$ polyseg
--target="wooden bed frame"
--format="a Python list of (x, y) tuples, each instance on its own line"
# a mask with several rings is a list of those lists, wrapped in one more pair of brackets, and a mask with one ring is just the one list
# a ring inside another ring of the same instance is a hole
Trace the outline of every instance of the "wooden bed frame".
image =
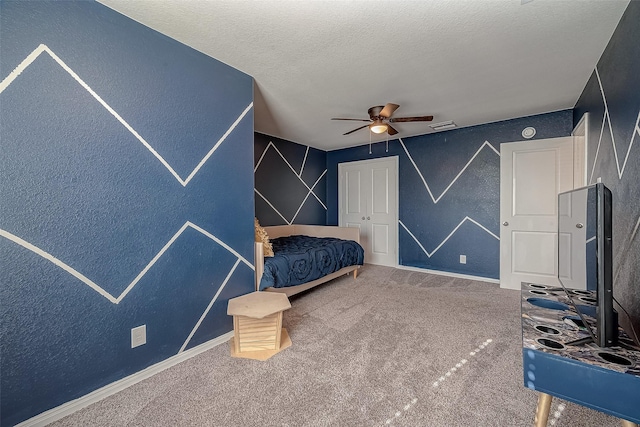
[[(305, 235), (315, 237), (332, 237), (360, 242), (359, 228), (349, 227), (306, 225), (294, 225), (285, 225), (264, 227), (270, 239), (294, 235)], [(361, 265), (345, 267), (335, 272), (310, 282), (294, 286), (282, 288), (268, 288), (264, 291), (284, 293), (288, 296), (291, 296), (353, 271), (354, 280), (357, 276), (357, 270)], [(256, 278), (255, 287), (257, 292), (259, 289), (259, 285), (264, 269), (264, 259), (263, 244), (260, 242), (255, 242), (255, 266)]]

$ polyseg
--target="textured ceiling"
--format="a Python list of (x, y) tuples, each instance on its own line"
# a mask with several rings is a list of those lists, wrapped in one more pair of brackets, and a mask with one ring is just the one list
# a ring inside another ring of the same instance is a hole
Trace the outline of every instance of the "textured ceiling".
[[(629, 0), (593, 1), (522, 0), (342, 1), (269, 1), (99, 0), (104, 4), (160, 32), (253, 76), (255, 80), (255, 131), (326, 150), (369, 143), (369, 131), (364, 129), (345, 137), (341, 134), (360, 126), (359, 122), (331, 121), (332, 117), (367, 118), (368, 107), (393, 102), (401, 105), (393, 116), (434, 115), (434, 123), (451, 120), (461, 127), (570, 108), (575, 104), (627, 5)], [(434, 132), (424, 123), (400, 123), (395, 125), (400, 137)], [(385, 140), (384, 135), (374, 135), (373, 141)]]

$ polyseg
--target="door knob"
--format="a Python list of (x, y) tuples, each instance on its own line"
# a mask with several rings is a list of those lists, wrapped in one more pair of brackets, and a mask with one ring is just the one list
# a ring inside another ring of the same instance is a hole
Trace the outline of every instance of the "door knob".
[(584, 227), (585, 226), (581, 223), (577, 223), (576, 226), (576, 228), (580, 229)]
[(367, 220), (370, 220), (370, 218), (371, 217), (367, 216)]
[(506, 221), (505, 221), (501, 224), (504, 226), (508, 226), (510, 224)]
[(365, 217), (363, 215), (362, 220), (365, 220)]

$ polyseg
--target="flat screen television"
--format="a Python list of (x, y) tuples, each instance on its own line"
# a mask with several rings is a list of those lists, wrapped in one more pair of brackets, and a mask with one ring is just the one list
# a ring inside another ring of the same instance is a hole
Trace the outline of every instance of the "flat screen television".
[(613, 298), (612, 287), (613, 283), (612, 246), (612, 192), (602, 183), (592, 185), (558, 194), (558, 279), (580, 319), (589, 336), (582, 340), (577, 340), (571, 344), (592, 341), (600, 347), (608, 347), (617, 345), (618, 331), (618, 318), (613, 306)]

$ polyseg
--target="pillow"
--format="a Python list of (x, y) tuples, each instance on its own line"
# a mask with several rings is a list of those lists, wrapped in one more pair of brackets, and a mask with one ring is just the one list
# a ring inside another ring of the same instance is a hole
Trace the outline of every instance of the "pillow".
[(269, 240), (269, 237), (265, 229), (261, 227), (257, 218), (253, 218), (255, 219), (254, 223), (255, 227), (255, 242), (263, 242), (263, 252), (265, 257), (273, 257), (274, 255), (272, 245)]

